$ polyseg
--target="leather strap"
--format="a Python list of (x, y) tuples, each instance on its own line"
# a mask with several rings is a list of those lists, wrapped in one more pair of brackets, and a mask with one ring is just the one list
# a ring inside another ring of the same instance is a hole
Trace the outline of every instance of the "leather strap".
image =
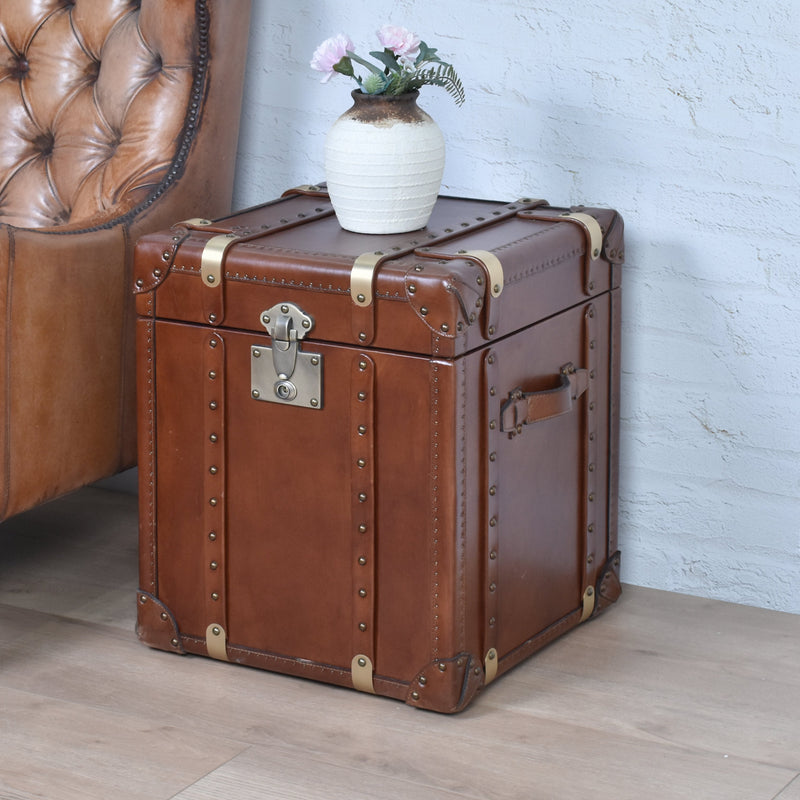
[(565, 211), (547, 207), (534, 210), (522, 210), (518, 216), (522, 219), (551, 222), (567, 222), (577, 226), (582, 230), (585, 238), (585, 252), (583, 289), (586, 295), (590, 296), (594, 293), (595, 285), (592, 276), (592, 265), (599, 258), (603, 251), (603, 231), (600, 225), (594, 217), (582, 211)]
[(371, 671), (375, 661), (375, 619), (376, 597), (375, 574), (375, 464), (374, 453), (375, 431), (375, 364), (369, 356), (362, 352), (354, 354), (351, 383), (350, 442), (351, 467), (352, 602), (352, 674), (354, 687), (363, 691), (371, 691)]
[[(483, 450), (486, 460), (486, 472), (487, 478), (484, 527), (485, 532), (484, 571), (484, 666), (486, 683), (491, 682), (497, 675), (499, 664), (499, 654), (497, 650), (497, 635), (499, 556), (501, 519), (498, 487), (499, 469), (497, 458), (499, 439), (501, 435), (500, 422), (489, 412), (488, 418), (484, 420), (484, 445)], [(497, 384), (499, 375), (498, 354), (490, 348), (483, 356), (483, 371), (485, 408), (489, 410), (496, 408)]]
[(559, 416), (571, 412), (578, 398), (586, 391), (589, 380), (589, 369), (575, 369), (572, 364), (566, 364), (559, 370), (558, 385), (553, 388), (535, 392), (524, 392), (520, 387), (513, 390), (501, 407), (501, 431), (515, 435), (522, 433), (523, 426)]
[(204, 485), (203, 544), (204, 562), (204, 604), (207, 623), (207, 643), (208, 655), (226, 661), (227, 600), (226, 583), (226, 558), (225, 467), (225, 342), (217, 332), (211, 331), (204, 339), (203, 367), (204, 371), (204, 431)]
[(594, 612), (596, 605), (596, 580), (598, 573), (598, 562), (604, 562), (606, 553), (605, 526), (598, 525), (597, 468), (597, 428), (599, 423), (596, 400), (597, 332), (597, 313), (594, 305), (590, 303), (584, 308), (583, 321), (583, 359), (587, 366), (588, 382), (586, 388), (583, 438), (583, 467), (584, 473), (583, 524), (584, 537), (582, 587), (583, 609), (581, 621), (588, 619)]

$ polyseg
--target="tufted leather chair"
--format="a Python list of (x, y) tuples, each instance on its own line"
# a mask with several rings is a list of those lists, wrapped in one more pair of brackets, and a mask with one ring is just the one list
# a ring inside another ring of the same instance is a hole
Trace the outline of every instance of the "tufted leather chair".
[(135, 463), (135, 384), (131, 270), (133, 245), (140, 235), (188, 217), (225, 215), (230, 208), (251, 0), (0, 0), (0, 421), (0, 520)]

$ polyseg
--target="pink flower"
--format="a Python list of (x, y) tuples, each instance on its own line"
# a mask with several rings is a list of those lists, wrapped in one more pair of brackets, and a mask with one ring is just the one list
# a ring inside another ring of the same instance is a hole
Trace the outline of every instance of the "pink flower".
[(334, 74), (334, 68), (341, 60), (347, 56), (347, 51), (354, 51), (354, 45), (348, 36), (344, 34), (338, 34), (321, 43), (314, 53), (310, 63), (312, 68), (325, 74), (322, 79), (323, 84), (328, 82)]
[(383, 47), (392, 51), (397, 57), (406, 60), (413, 60), (416, 56), (419, 50), (420, 40), (418, 36), (407, 29), (402, 27), (387, 24), (381, 27), (377, 34), (379, 41)]

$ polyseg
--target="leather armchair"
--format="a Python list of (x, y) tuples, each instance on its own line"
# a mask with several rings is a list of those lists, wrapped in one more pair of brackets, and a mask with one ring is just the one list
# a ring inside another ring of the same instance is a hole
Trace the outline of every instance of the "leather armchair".
[(0, 338), (0, 520), (136, 463), (132, 258), (134, 244), (142, 233), (165, 228), (186, 217), (219, 217), (230, 210), (251, 0), (0, 0)]

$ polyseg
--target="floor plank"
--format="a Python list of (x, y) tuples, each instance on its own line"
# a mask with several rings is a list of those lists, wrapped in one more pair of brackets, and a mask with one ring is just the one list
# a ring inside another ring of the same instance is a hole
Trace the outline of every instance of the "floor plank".
[(600, 800), (698, 800), (800, 800), (800, 617), (628, 586), (616, 608), (565, 636), (487, 688), (467, 711), (452, 717), (419, 711), (385, 698), (191, 656), (182, 657), (146, 648), (134, 637), (136, 570), (136, 499), (130, 495), (91, 488), (0, 525), (0, 729), (0, 800), (86, 800), (250, 798), (399, 798), (529, 800), (591, 796)]
[(777, 796), (774, 800), (800, 800), (800, 775)]

